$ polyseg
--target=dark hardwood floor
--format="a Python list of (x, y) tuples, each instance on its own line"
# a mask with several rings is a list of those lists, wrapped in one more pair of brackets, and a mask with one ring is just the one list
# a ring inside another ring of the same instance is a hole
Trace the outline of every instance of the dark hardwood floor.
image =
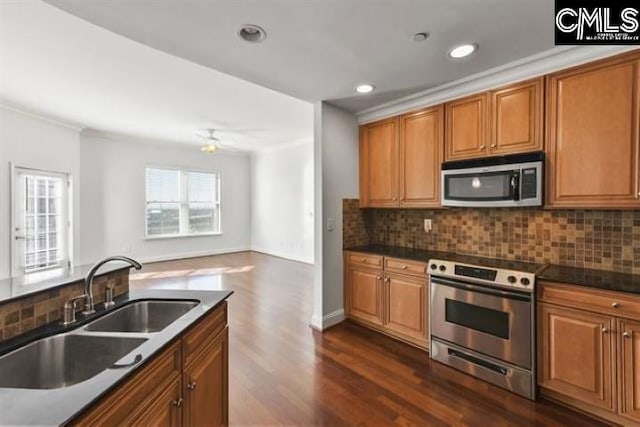
[(429, 360), (426, 353), (350, 322), (345, 322), (321, 333), (308, 327), (312, 312), (313, 267), (253, 252), (240, 253), (149, 264), (140, 272), (132, 272), (131, 287), (136, 288), (194, 289), (229, 289), (235, 292), (229, 300), (230, 342), (230, 425), (410, 425), (433, 426), (594, 426), (603, 424), (550, 402), (532, 402)]

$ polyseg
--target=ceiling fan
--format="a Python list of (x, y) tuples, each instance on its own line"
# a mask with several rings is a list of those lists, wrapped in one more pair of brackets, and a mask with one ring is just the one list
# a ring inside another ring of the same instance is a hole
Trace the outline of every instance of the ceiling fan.
[(235, 147), (235, 143), (231, 141), (227, 140), (223, 142), (215, 135), (216, 131), (215, 129), (206, 129), (206, 130), (197, 132), (196, 135), (205, 140), (200, 150), (205, 153), (211, 154), (215, 152), (220, 149), (228, 151), (238, 151)]

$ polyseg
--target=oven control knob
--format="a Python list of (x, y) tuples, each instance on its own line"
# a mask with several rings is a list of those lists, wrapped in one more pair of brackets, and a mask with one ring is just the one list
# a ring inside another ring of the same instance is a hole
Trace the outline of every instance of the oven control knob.
[(517, 279), (515, 276), (511, 275), (507, 277), (508, 282), (512, 284), (516, 283)]
[(446, 270), (446, 266), (444, 265), (440, 265), (439, 268), (440, 271), (444, 272)]
[(437, 269), (437, 265), (435, 264), (431, 264), (430, 266), (431, 270), (435, 270)]
[(530, 284), (530, 280), (528, 278), (524, 277), (522, 279), (521, 277), (520, 283), (524, 286), (529, 286)]

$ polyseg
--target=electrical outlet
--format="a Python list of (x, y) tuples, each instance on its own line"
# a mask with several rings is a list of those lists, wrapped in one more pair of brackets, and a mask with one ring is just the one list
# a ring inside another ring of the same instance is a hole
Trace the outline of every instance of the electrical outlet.
[(334, 231), (335, 227), (335, 222), (334, 218), (330, 217), (328, 218), (327, 219), (327, 230), (330, 232)]
[(424, 230), (427, 234), (428, 233), (432, 230), (432, 220), (430, 219), (424, 219)]

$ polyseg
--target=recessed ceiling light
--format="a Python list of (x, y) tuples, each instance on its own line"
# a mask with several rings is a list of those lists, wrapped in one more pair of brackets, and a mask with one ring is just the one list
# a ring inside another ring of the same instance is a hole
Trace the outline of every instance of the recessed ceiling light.
[(253, 43), (258, 43), (262, 41), (266, 38), (266, 31), (262, 28), (256, 25), (250, 24), (247, 24), (240, 26), (237, 33), (240, 38), (248, 42)]
[(357, 86), (356, 85), (355, 91), (358, 93), (365, 94), (373, 92), (375, 88), (373, 85), (369, 84), (361, 84)]
[(465, 57), (471, 54), (477, 50), (477, 45), (473, 44), (462, 44), (451, 49), (448, 54), (451, 58), (457, 59)]
[(425, 32), (417, 32), (419, 33), (415, 33), (412, 37), (412, 41), (417, 42), (421, 42), (425, 40), (429, 37), (429, 33)]

